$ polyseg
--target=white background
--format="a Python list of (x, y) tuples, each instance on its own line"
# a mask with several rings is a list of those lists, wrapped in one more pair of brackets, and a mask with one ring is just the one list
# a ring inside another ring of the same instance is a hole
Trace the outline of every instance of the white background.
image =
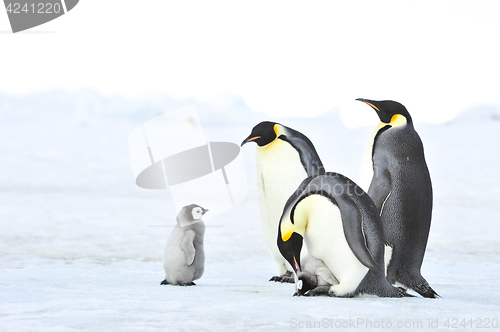
[(22, 93), (60, 88), (67, 89), (92, 88), (104, 93), (128, 96), (139, 96), (151, 91), (160, 91), (177, 98), (194, 96), (203, 100), (215, 100), (230, 92), (242, 97), (250, 109), (274, 115), (315, 116), (339, 105), (355, 111), (360, 106), (351, 101), (358, 98), (398, 100), (407, 106), (417, 121), (437, 122), (445, 121), (466, 108), (479, 103), (499, 103), (500, 49), (497, 42), (500, 23), (497, 16), (500, 6), (497, 1), (316, 1), (312, 3), (293, 1), (155, 1), (85, 0), (63, 17), (20, 34), (7, 34), (10, 29), (6, 13), (0, 11), (1, 48), (0, 67), (0, 91)]

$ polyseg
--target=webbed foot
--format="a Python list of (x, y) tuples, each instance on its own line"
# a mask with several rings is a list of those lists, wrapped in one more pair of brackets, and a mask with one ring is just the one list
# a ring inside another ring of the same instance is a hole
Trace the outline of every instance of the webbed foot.
[(280, 276), (274, 276), (268, 281), (272, 281), (284, 283), (295, 283), (295, 279), (293, 276), (293, 272), (289, 271), (287, 271), (287, 272)]

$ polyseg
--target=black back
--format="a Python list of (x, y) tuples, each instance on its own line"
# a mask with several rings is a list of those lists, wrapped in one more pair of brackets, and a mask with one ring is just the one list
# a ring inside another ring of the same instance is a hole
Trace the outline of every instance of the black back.
[(311, 141), (307, 137), (301, 133), (295, 130), (288, 127), (283, 126), (286, 130), (286, 134), (281, 134), (278, 138), (283, 140), (287, 142), (291, 145), (298, 151), (302, 165), (306, 171), (308, 176), (315, 176), (325, 174), (325, 169), (315, 148)]

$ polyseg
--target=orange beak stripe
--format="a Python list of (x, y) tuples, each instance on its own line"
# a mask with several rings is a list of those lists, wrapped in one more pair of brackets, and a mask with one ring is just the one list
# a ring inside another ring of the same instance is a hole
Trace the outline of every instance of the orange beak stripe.
[(261, 136), (258, 136), (251, 138), (246, 141), (249, 142), (259, 138), (261, 138)]
[(299, 272), (301, 272), (300, 268), (294, 256), (294, 261), (296, 268)]
[(375, 110), (380, 112), (380, 110), (374, 105), (368, 102), (364, 101), (363, 102), (365, 103), (375, 109)]

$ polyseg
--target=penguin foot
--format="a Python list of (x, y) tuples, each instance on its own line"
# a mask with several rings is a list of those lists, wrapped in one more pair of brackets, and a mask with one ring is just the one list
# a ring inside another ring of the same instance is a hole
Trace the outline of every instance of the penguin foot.
[(402, 287), (396, 287), (392, 285), (385, 280), (380, 283), (373, 283), (368, 286), (370, 287), (364, 287), (360, 289), (358, 294), (375, 295), (379, 297), (399, 298), (408, 297), (416, 297), (407, 293), (406, 289)]
[(268, 281), (272, 281), (284, 283), (295, 283), (295, 279), (292, 277), (274, 276)]
[(401, 289), (401, 293), (399, 294), (403, 295), (399, 297), (414, 297), (416, 296), (407, 293), (407, 289), (402, 287), (397, 287), (400, 291)]
[(394, 293), (391, 297), (395, 297), (399, 298), (406, 297), (415, 297), (414, 295), (408, 294), (406, 289), (401, 287), (396, 287), (395, 295)]
[(274, 276), (268, 281), (272, 281), (284, 283), (295, 283), (295, 279), (293, 276), (293, 272), (289, 271), (288, 271), (283, 274), (284, 275), (278, 276)]
[(382, 297), (398, 298), (409, 297), (415, 297), (414, 295), (408, 294), (406, 289), (402, 287), (396, 287), (392, 285), (389, 284), (388, 287), (373, 292), (373, 294)]
[[(197, 285), (193, 282), (186, 282), (188, 283), (183, 283), (175, 284), (176, 285), (181, 286), (192, 286)], [(173, 284), (169, 282), (166, 279), (164, 280), (159, 284), (162, 285), (174, 285), (174, 284)]]
[(408, 289), (415, 291), (423, 297), (436, 299), (441, 297), (431, 288), (431, 287), (428, 283), (421, 275), (416, 275), (418, 276), (414, 276), (408, 281), (404, 282), (401, 280), (394, 280)]
[(437, 299), (441, 297), (429, 286), (427, 282), (424, 283), (426, 284), (421, 284), (409, 287), (409, 288), (413, 290), (422, 296), (426, 298), (428, 298)]

